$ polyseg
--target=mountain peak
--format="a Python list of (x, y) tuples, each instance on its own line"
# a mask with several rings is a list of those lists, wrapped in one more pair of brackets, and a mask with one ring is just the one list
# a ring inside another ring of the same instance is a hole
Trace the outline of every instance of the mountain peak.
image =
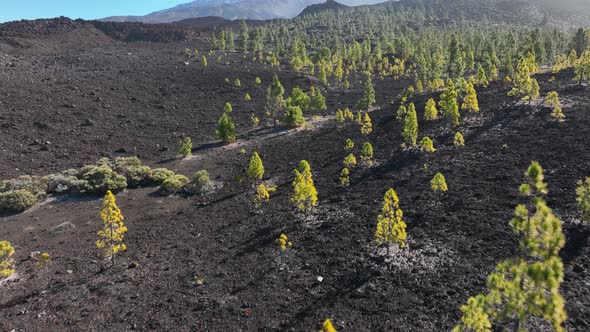
[(263, 20), (279, 18), (293, 18), (312, 5), (322, 5), (325, 9), (338, 8), (349, 8), (346, 6), (354, 6), (372, 4), (388, 1), (389, 0), (340, 0), (340, 2), (332, 0), (215, 0), (197, 0), (170, 8), (151, 13), (144, 16), (129, 16), (109, 17), (102, 20), (107, 21), (125, 21), (151, 23), (166, 23), (175, 22), (192, 18), (216, 16), (232, 20), (241, 18), (246, 19)]
[(316, 4), (311, 5), (307, 7), (298, 15), (299, 17), (303, 16), (310, 15), (320, 12), (330, 10), (339, 10), (350, 9), (351, 7), (345, 5), (338, 2), (334, 0), (326, 0), (324, 3)]

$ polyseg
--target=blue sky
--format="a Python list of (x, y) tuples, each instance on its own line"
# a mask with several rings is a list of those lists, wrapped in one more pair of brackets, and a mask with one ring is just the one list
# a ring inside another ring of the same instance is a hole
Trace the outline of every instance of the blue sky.
[(190, 0), (0, 0), (0, 22), (10, 21), (24, 19), (47, 18), (61, 16), (66, 16), (72, 18), (94, 19), (118, 15), (144, 15), (151, 12), (168, 8), (178, 4), (190, 2)]

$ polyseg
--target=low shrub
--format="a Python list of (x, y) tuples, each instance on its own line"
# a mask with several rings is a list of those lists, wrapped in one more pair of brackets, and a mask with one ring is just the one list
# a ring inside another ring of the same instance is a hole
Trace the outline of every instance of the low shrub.
[(25, 175), (15, 179), (0, 181), (0, 192), (4, 192), (20, 190), (25, 190), (37, 197), (45, 196), (47, 192), (47, 180), (42, 177)]
[(118, 157), (113, 161), (112, 166), (113, 170), (119, 174), (124, 176), (127, 180), (128, 187), (137, 187), (147, 182), (151, 176), (152, 172), (151, 168), (143, 165), (139, 158), (135, 157)]
[(176, 175), (174, 172), (164, 168), (160, 168), (156, 169), (153, 169), (151, 174), (149, 178), (149, 183), (152, 184), (159, 186), (165, 181), (170, 178)]
[(205, 169), (200, 171), (196, 172), (194, 176), (188, 184), (186, 185), (185, 190), (187, 193), (195, 195), (196, 194), (205, 194), (212, 191), (214, 188), (214, 184), (210, 179), (209, 174)]
[[(62, 173), (52, 174), (45, 177), (47, 184), (47, 193), (54, 194), (80, 193), (87, 186), (87, 182), (83, 180), (78, 179), (75, 175), (71, 175), (71, 169)], [(75, 174), (78, 171), (73, 170)]]
[(11, 213), (20, 213), (25, 211), (34, 205), (38, 201), (38, 197), (29, 191), (24, 189), (19, 189), (0, 193), (0, 212)]
[(174, 174), (174, 175), (167, 178), (163, 181), (161, 185), (159, 190), (160, 194), (165, 196), (174, 194), (179, 192), (189, 183), (189, 179), (186, 176), (178, 174)]
[(114, 193), (124, 190), (127, 186), (127, 180), (125, 176), (119, 174), (107, 165), (98, 166), (94, 165), (89, 165), (82, 168), (77, 177), (81, 180), (86, 181), (84, 191), (89, 194), (103, 195), (109, 190)]

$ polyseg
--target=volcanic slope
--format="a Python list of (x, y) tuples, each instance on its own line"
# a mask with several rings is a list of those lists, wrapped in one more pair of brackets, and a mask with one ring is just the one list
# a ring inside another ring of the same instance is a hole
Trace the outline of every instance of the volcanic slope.
[[(130, 190), (116, 196), (130, 232), (125, 235), (128, 248), (115, 268), (109, 268), (93, 245), (100, 226), (98, 214), (101, 199), (60, 199), (44, 203), (25, 213), (0, 219), (0, 237), (16, 245), (18, 280), (3, 284), (0, 323), (7, 330), (184, 330), (222, 331), (237, 330), (300, 331), (317, 330), (325, 318), (331, 318), (338, 330), (359, 331), (449, 331), (460, 318), (460, 307), (468, 297), (484, 291), (486, 277), (500, 260), (518, 255), (518, 239), (507, 224), (519, 199), (516, 191), (531, 160), (538, 160), (544, 168), (549, 186), (548, 204), (564, 222), (567, 244), (562, 253), (566, 274), (562, 289), (568, 314), (566, 330), (581, 331), (590, 328), (590, 292), (586, 284), (590, 270), (589, 226), (575, 223), (578, 214), (575, 204), (575, 182), (588, 174), (590, 125), (589, 88), (574, 86), (571, 72), (538, 75), (542, 95), (556, 89), (564, 105), (565, 122), (552, 121), (549, 108), (520, 104), (505, 96), (510, 88), (499, 81), (478, 90), (481, 113), (463, 115), (461, 129), (465, 137), (465, 147), (453, 147), (453, 135), (443, 121), (423, 122), (424, 103), (435, 94), (416, 97), (421, 136), (432, 137), (437, 151), (430, 154), (400, 148), (401, 125), (394, 117), (398, 104), (389, 102), (410, 83), (388, 79), (375, 81), (379, 109), (371, 113), (374, 132), (364, 137), (355, 123), (338, 128), (332, 119), (316, 120), (316, 126), (303, 131), (265, 130), (243, 133), (237, 143), (225, 147), (209, 143), (214, 123), (225, 101), (237, 101), (254, 87), (238, 90), (223, 84), (224, 75), (250, 82), (258, 74), (268, 83), (270, 71), (259, 73), (247, 65), (252, 60), (234, 54), (206, 69), (180, 63), (170, 47), (136, 44), (131, 50), (120, 45), (104, 51), (77, 52), (54, 60), (70, 72), (51, 95), (70, 90), (71, 94), (49, 102), (57, 119), (41, 117), (50, 127), (66, 126), (69, 115), (76, 132), (65, 136), (78, 152), (51, 166), (55, 169), (89, 161), (95, 151), (114, 149), (128, 140), (155, 164), (189, 175), (203, 168), (223, 187), (209, 196), (189, 198), (157, 196), (152, 189)], [(409, 233), (407, 261), (399, 263), (375, 254), (373, 235), (383, 196), (389, 187), (397, 190)], [(292, 171), (302, 158), (310, 162), (319, 194), (319, 206), (304, 222), (290, 205)], [(278, 186), (269, 203), (258, 212), (252, 208), (253, 187), (235, 180), (244, 175), (248, 157), (258, 150), (266, 168), (266, 181)], [(373, 142), (376, 163), (370, 167), (353, 169), (350, 188), (341, 188), (338, 183), (347, 137), (356, 141), (356, 154), (365, 141)], [(181, 131), (195, 136), (194, 156), (183, 160), (169, 158), (174, 152), (145, 154), (142, 146), (155, 146), (159, 139), (172, 147)], [(328, 109), (351, 107), (361, 94), (356, 90), (343, 92), (327, 90)], [(39, 271), (27, 256), (34, 251), (48, 251), (54, 258), (53, 265)], [(82, 83), (90, 77), (104, 84), (119, 74), (123, 83), (113, 89), (83, 88)], [(444, 194), (431, 193), (430, 180), (436, 172), (444, 173), (450, 190)], [(279, 74), (288, 91), (294, 85), (309, 86), (309, 79), (283, 70)], [(17, 175), (14, 167), (34, 166), (15, 156), (3, 165), (3, 175)], [(106, 143), (102, 133), (94, 133), (91, 143), (75, 143), (91, 128), (102, 128), (112, 136)], [(244, 104), (237, 102), (233, 113), (242, 129), (248, 116)], [(275, 241), (284, 232), (294, 244), (288, 251), (281, 251)], [(82, 71), (84, 60), (103, 65), (87, 73)], [(78, 127), (81, 117), (92, 117), (95, 126)], [(8, 136), (10, 144), (16, 145), (21, 136)], [(43, 153), (29, 148), (31, 160)], [(38, 109), (48, 99), (41, 91)], [(75, 108), (58, 106), (65, 103), (76, 103)], [(36, 59), (52, 68), (49, 59)], [(120, 63), (108, 70), (106, 63)], [(34, 126), (32, 117), (23, 123)], [(253, 92), (256, 101), (263, 93)]]

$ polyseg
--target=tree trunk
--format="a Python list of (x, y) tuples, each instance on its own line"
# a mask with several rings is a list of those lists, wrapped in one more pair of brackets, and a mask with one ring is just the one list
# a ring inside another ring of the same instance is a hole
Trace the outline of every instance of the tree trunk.
[(515, 321), (513, 329), (513, 332), (518, 332), (520, 328), (520, 320), (517, 318)]

